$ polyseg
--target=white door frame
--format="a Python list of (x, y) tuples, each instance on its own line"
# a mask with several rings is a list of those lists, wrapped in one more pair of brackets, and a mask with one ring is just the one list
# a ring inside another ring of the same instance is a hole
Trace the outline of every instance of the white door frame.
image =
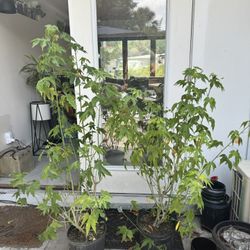
[[(164, 106), (171, 105), (179, 94), (176, 90), (173, 83), (181, 76), (183, 69), (189, 66), (190, 54), (191, 21), (192, 0), (167, 0), (167, 9), (166, 14), (167, 26), (166, 30), (167, 34), (166, 39), (167, 46), (166, 47), (165, 79), (164, 90)], [(88, 53), (87, 56), (92, 66), (97, 67), (99, 59), (98, 50), (97, 24), (96, 7), (96, 0), (68, 0), (70, 27), (71, 35), (83, 46)], [(137, 174), (137, 170), (132, 167), (128, 167), (127, 171), (123, 166), (109, 166), (107, 167), (112, 174), (112, 178), (106, 178), (102, 183), (100, 187), (114, 193), (150, 193), (144, 180)], [(82, 163), (82, 167), (84, 167), (84, 163)]]

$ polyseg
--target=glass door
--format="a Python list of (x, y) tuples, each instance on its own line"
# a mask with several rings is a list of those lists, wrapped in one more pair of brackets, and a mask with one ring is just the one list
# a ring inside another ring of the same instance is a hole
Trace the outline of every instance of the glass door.
[[(121, 91), (128, 95), (127, 89), (131, 87), (139, 89), (147, 92), (150, 98), (156, 102), (163, 104), (163, 92), (165, 61), (165, 46), (166, 14), (166, 0), (160, 0), (96, 0), (97, 6), (97, 24), (98, 38), (99, 66), (109, 74), (105, 82), (113, 84)], [(118, 166), (129, 165), (129, 154), (124, 154), (122, 142), (116, 141), (112, 138), (106, 137), (104, 140), (106, 151), (105, 159), (108, 166)], [(105, 117), (109, 115), (103, 110), (103, 125), (105, 128)]]

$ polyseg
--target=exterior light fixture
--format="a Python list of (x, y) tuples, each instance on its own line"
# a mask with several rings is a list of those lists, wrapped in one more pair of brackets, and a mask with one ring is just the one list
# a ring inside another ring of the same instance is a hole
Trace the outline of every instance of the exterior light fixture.
[(16, 13), (16, 9), (14, 0), (0, 0), (0, 13), (10, 14), (14, 14)]

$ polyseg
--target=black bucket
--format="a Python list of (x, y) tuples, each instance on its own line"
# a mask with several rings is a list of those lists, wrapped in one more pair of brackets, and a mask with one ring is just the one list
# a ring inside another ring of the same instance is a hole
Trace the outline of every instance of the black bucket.
[(216, 250), (217, 248), (214, 242), (211, 240), (204, 237), (196, 237), (198, 238), (193, 239), (191, 243), (191, 250)]
[(220, 222), (225, 220), (229, 220), (231, 202), (229, 197), (226, 193), (225, 185), (222, 183), (217, 181), (213, 183), (211, 187), (207, 187), (202, 190), (202, 196), (204, 204), (204, 208), (202, 212), (201, 221), (201, 226), (206, 229), (210, 231), (212, 230), (214, 226)]
[(218, 201), (225, 200), (226, 190), (225, 185), (222, 183), (218, 181), (216, 181), (211, 184), (211, 187), (207, 187), (202, 190), (202, 197), (208, 200), (213, 201)]

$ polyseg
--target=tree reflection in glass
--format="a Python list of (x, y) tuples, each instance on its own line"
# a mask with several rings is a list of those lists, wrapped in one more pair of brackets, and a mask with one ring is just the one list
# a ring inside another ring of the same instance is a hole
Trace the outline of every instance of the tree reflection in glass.
[[(165, 68), (165, 42), (166, 0), (97, 0), (98, 45), (100, 57), (99, 63), (101, 68), (105, 70), (110, 75), (106, 79), (107, 84), (114, 84), (121, 91), (125, 94), (129, 94), (129, 88), (136, 88), (145, 92), (149, 99), (159, 103), (163, 103), (163, 88)], [(129, 156), (124, 155), (122, 142), (117, 142), (107, 136), (104, 140), (103, 144), (107, 150), (106, 159), (108, 165), (123, 165), (124, 160), (128, 162)], [(105, 118), (109, 115), (103, 110), (104, 129), (105, 127)]]

